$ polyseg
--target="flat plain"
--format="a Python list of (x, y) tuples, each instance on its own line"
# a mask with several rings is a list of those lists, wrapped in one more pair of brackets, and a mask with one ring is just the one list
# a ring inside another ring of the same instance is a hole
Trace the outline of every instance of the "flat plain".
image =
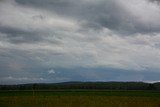
[(46, 90), (40, 91), (20, 91), (16, 90), (18, 91), (0, 91), (0, 107), (160, 107), (160, 91), (126, 91), (98, 90), (60, 90), (44, 91)]

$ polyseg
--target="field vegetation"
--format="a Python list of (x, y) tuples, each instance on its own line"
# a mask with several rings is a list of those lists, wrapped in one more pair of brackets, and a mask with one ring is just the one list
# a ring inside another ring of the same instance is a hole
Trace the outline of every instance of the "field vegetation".
[(78, 96), (59, 96), (55, 95), (57, 96), (6, 96), (0, 97), (0, 106), (3, 107), (160, 107), (160, 99), (157, 97), (135, 97), (117, 96), (86, 96), (82, 95)]
[(45, 84), (32, 84), (10, 85), (0, 85), (0, 107), (160, 107), (160, 85), (159, 83), (149, 84), (151, 83), (133, 82), (107, 82), (109, 83), (101, 82), (96, 82), (92, 83), (88, 82), (71, 82), (67, 83)]
[(68, 91), (63, 90), (59, 91), (1, 91), (0, 94), (0, 107), (160, 107), (160, 92), (158, 91), (111, 91), (104, 91), (98, 90), (92, 91), (94, 90), (86, 91), (88, 90), (82, 91), (76, 91), (72, 90)]

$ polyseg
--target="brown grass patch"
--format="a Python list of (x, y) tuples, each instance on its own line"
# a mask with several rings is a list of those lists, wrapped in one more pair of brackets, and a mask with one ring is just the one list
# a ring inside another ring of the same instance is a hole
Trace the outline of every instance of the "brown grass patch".
[(0, 97), (0, 107), (160, 107), (160, 98), (158, 97), (123, 97), (115, 96), (67, 96), (62, 95), (58, 96), (6, 96)]

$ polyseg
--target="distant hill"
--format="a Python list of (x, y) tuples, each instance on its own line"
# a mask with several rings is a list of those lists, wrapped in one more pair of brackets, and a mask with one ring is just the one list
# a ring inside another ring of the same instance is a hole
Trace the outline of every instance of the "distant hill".
[(32, 89), (37, 90), (52, 90), (75, 89), (80, 89), (84, 90), (83, 89), (87, 90), (88, 89), (92, 90), (96, 89), (101, 90), (160, 90), (160, 82), (154, 83), (135, 82), (64, 82), (62, 83), (39, 83), (27, 84), (11, 85), (0, 85), (0, 90), (34, 90)]

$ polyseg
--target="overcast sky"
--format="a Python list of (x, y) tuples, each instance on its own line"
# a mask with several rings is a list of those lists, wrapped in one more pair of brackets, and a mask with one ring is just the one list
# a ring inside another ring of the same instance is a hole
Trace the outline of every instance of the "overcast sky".
[(160, 4), (159, 0), (0, 0), (0, 84), (39, 83), (74, 81), (145, 81), (149, 82), (160, 81), (160, 8)]

